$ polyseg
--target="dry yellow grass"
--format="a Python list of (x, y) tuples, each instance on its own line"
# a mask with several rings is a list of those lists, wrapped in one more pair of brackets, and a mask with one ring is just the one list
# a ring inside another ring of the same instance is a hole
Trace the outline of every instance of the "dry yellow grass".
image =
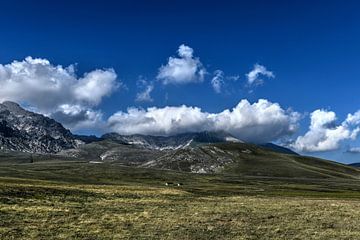
[(313, 199), (298, 197), (242, 196), (203, 196), (189, 193), (180, 189), (131, 185), (120, 186), (114, 185), (88, 185), (59, 183), (40, 181), (8, 179), (0, 179), (0, 239), (7, 239), (360, 239), (360, 201), (318, 198)]

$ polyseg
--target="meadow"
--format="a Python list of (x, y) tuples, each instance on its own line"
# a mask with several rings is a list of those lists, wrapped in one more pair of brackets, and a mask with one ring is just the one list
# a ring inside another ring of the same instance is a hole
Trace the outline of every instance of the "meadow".
[[(360, 239), (360, 181), (353, 179), (309, 179), (275, 178), (247, 176), (194, 174), (170, 171), (135, 168), (106, 164), (91, 164), (83, 162), (49, 162), (30, 164), (0, 164), (0, 239)], [(169, 181), (183, 185), (164, 186)]]

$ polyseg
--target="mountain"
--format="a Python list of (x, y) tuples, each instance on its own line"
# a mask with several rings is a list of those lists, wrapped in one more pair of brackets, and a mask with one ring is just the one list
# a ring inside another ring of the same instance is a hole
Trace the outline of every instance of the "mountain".
[(299, 155), (299, 154), (287, 148), (271, 143), (267, 143), (263, 144), (259, 144), (259, 146), (266, 148), (268, 148), (274, 151), (281, 153), (297, 155)]
[(360, 162), (356, 163), (347, 164), (350, 166), (355, 167), (356, 167), (360, 168)]
[(161, 150), (172, 149), (177, 149), (184, 148), (188, 146), (194, 146), (200, 144), (204, 144), (222, 142), (242, 142), (230, 134), (223, 131), (214, 132), (208, 131), (203, 132), (190, 133), (186, 133), (170, 136), (154, 136), (137, 134), (133, 135), (122, 135), (115, 133), (109, 133), (102, 135), (101, 139), (111, 140), (120, 143), (125, 144), (136, 145), (141, 146), (145, 148)]
[(40, 153), (55, 153), (65, 149), (74, 148), (79, 145), (79, 140), (76, 139), (69, 130), (65, 129), (62, 125), (54, 120), (39, 114), (28, 111), (20, 107), (17, 103), (7, 101), (0, 104), (0, 149), (25, 152)]
[[(188, 147), (192, 147), (205, 144), (227, 142), (235, 142), (242, 143), (244, 142), (230, 134), (224, 131), (202, 131), (204, 132), (187, 133), (179, 134), (171, 136), (156, 136), (136, 134), (134, 135), (121, 135), (117, 133), (109, 133), (105, 134), (99, 138), (93, 139), (93, 141), (106, 140), (104, 139), (115, 141), (119, 143), (132, 145), (136, 145), (141, 146), (145, 148), (161, 150), (172, 149), (179, 149)], [(271, 143), (265, 143), (263, 144), (256, 144), (262, 147), (267, 148), (280, 153), (299, 155), (295, 152), (287, 148)], [(81, 139), (85, 142), (86, 142), (86, 139)]]
[[(172, 150), (212, 143), (229, 142), (243, 142), (225, 131), (212, 132), (208, 131), (193, 133), (185, 133), (172, 136), (153, 136), (136, 134), (134, 135), (122, 135), (115, 133), (109, 133), (105, 134), (101, 137), (80, 135), (73, 135), (70, 131), (66, 129), (59, 123), (54, 120), (39, 114), (28, 111), (20, 107), (17, 103), (6, 101), (0, 105), (0, 149), (25, 152), (42, 153), (55, 153), (65, 149), (69, 149), (76, 148), (81, 143), (89, 144), (89, 143), (107, 140), (113, 141), (117, 143), (140, 146), (144, 148), (155, 150)], [(272, 144), (263, 145), (279, 152), (289, 153), (293, 153), (291, 150)]]
[(352, 167), (338, 163), (321, 159), (290, 154), (280, 153), (272, 149), (252, 144), (237, 142), (222, 142), (191, 145), (186, 147), (174, 149), (161, 149), (147, 148), (142, 145), (119, 142), (109, 139), (79, 146), (77, 149), (73, 149), (65, 150), (59, 153), (62, 157), (67, 157), (99, 164), (103, 163), (112, 164), (119, 164), (127, 166), (134, 166), (144, 168), (164, 169), (197, 173), (206, 173), (210, 174), (214, 173), (232, 175), (274, 177), (305, 178), (360, 178), (360, 171)]
[(81, 141), (86, 144), (99, 141), (104, 140), (104, 139), (100, 137), (100, 138), (94, 135), (81, 135), (73, 134), (74, 138)]
[(164, 169), (197, 173), (212, 173), (243, 176), (282, 177), (309, 178), (360, 178), (360, 170), (338, 163), (315, 158), (301, 156), (290, 150), (270, 143), (258, 145), (246, 143), (223, 131), (213, 132), (184, 133), (172, 136), (122, 135), (115, 133), (104, 134), (103, 137), (74, 135), (53, 119), (25, 110), (15, 103), (11, 102), (3, 102), (0, 107), (0, 162), (5, 163), (13, 162), (24, 163), (55, 161), (77, 161), (89, 163), (101, 163), (116, 164), (146, 168)]

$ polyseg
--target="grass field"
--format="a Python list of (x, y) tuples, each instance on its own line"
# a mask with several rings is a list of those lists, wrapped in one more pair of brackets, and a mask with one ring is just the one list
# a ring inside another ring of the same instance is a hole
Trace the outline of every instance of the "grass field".
[[(80, 162), (57, 162), (32, 164), (0, 165), (0, 239), (360, 239), (360, 180), (330, 178), (326, 179), (303, 179), (225, 176), (221, 175), (203, 175), (125, 167), (103, 164), (91, 164)], [(184, 183), (180, 187), (163, 185), (168, 181)]]

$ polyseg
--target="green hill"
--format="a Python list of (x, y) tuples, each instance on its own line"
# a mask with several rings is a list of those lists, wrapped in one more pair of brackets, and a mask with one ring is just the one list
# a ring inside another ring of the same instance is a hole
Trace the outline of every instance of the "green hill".
[(159, 150), (146, 148), (140, 146), (123, 144), (109, 140), (105, 140), (84, 145), (81, 148), (62, 151), (58, 157), (68, 159), (88, 161), (94, 163), (107, 163), (146, 168), (172, 170), (199, 173), (215, 173), (246, 176), (282, 177), (305, 178), (331, 178), (335, 177), (346, 178), (360, 178), (360, 170), (343, 164), (316, 158), (284, 153), (265, 147), (261, 147), (253, 144), (241, 143), (232, 143), (192, 144), (192, 146), (178, 149)]

